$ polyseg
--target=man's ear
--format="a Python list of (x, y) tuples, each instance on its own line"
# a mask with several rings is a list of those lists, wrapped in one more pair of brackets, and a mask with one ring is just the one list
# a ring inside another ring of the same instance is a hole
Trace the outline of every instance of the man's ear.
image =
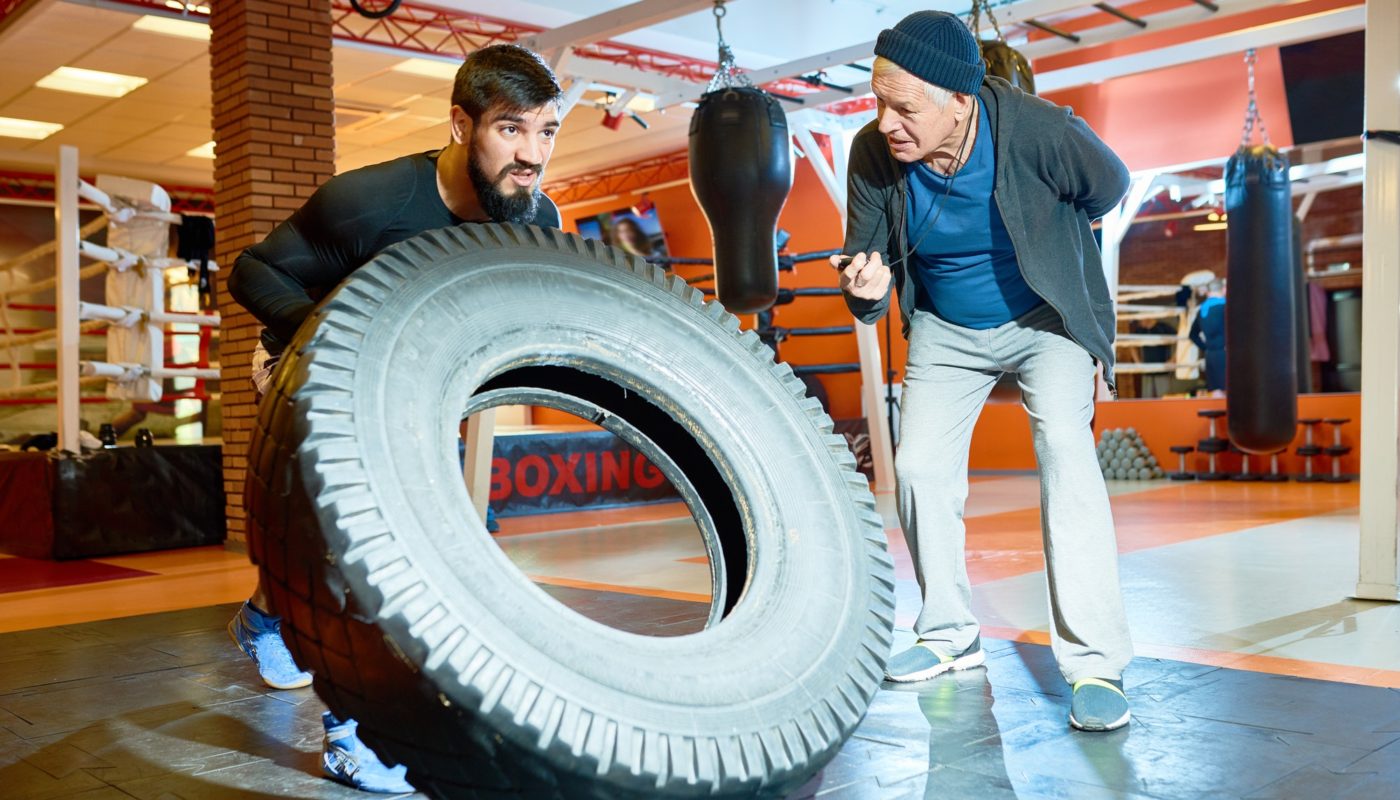
[(959, 93), (954, 93), (954, 100), (956, 104), (955, 115), (955, 119), (959, 122), (963, 121), (971, 112), (973, 107), (973, 96), (969, 94)]
[(452, 139), (455, 144), (462, 145), (470, 141), (473, 131), (474, 123), (469, 114), (463, 108), (454, 105), (450, 111), (450, 130)]

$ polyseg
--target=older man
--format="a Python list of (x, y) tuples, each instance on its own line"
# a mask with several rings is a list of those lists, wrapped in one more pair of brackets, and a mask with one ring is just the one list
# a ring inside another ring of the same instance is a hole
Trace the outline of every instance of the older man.
[(1114, 314), (1090, 223), (1121, 201), (1129, 180), (1122, 161), (1073, 113), (986, 76), (977, 41), (958, 17), (930, 10), (910, 15), (878, 37), (872, 80), (879, 117), (856, 136), (850, 160), (845, 256), (835, 258), (847, 304), (860, 320), (871, 324), (888, 312), (894, 288), (910, 350), (904, 382), (900, 447), (896, 461), (899, 512), (922, 592), (923, 605), (914, 627), (918, 642), (892, 658), (886, 673), (891, 681), (919, 681), (984, 663), (963, 551), (968, 452), (973, 426), (993, 386), (1004, 373), (1016, 374), (1030, 420), (1039, 467), (1053, 650), (1063, 676), (1074, 687), (1069, 722), (1077, 729), (1103, 731), (1126, 725), (1131, 717), (1121, 678), (1132, 652), (1118, 581), (1116, 544), (1107, 491), (1096, 461), (1092, 430), (1095, 373), (1100, 364), (1112, 381)]

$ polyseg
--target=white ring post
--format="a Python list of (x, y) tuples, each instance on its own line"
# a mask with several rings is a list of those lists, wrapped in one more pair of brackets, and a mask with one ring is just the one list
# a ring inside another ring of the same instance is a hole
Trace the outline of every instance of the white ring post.
[(74, 146), (60, 146), (55, 192), (55, 236), (57, 243), (56, 272), (57, 383), (58, 437), (58, 451), (81, 452), (79, 440), (79, 340), (79, 282), (78, 151)]
[(497, 409), (491, 408), (478, 412), (460, 423), (460, 435), (464, 442), (463, 478), (470, 498), (479, 518), (485, 521), (489, 502), (491, 479), (491, 470)]
[[(1360, 599), (1400, 601), (1400, 564), (1396, 563), (1400, 540), (1400, 359), (1400, 230), (1395, 223), (1400, 216), (1400, 143), (1374, 139), (1366, 141), (1363, 198), (1363, 290), (1361, 428), (1360, 531), (1358, 580), (1354, 595)], [(1372, 2), (1366, 4), (1365, 53), (1365, 129), (1400, 131), (1400, 3)]]

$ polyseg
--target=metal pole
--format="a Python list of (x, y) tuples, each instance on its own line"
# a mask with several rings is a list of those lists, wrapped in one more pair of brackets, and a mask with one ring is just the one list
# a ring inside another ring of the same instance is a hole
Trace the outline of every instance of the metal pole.
[[(877, 328), (858, 321), (854, 323), (861, 368), (861, 397), (870, 440), (876, 488), (893, 490), (895, 486), (893, 459), (893, 443), (889, 432), (888, 415), (882, 390), (886, 382)], [(833, 171), (826, 162), (805, 124), (799, 124), (796, 128), (809, 160), (840, 214), (842, 229), (846, 226), (847, 210), (846, 185), (835, 182), (834, 171), (845, 173), (845, 166)], [(848, 158), (849, 144), (854, 134), (843, 130), (830, 135), (834, 162), (844, 165)], [(890, 313), (898, 313), (892, 308)]]
[[(1101, 260), (1110, 298), (1116, 310), (1119, 288), (1119, 268), (1121, 245), (1139, 209), (1148, 196), (1156, 180), (1156, 173), (1148, 173), (1134, 178), (1126, 197), (1121, 205), (1103, 217), (1101, 227)], [(1096, 379), (1096, 399), (1101, 401), (1113, 399), (1104, 375), (1100, 374)]]
[[(826, 159), (808, 127), (795, 119), (790, 118), (790, 124), (793, 135), (817, 176), (829, 195), (842, 211), (843, 225), (845, 216), (844, 207), (844, 197), (846, 188), (844, 184), (838, 184), (832, 165), (827, 163)], [(836, 136), (832, 136), (834, 151)]]
[(56, 279), (57, 377), (58, 441), (57, 446), (60, 451), (80, 452), (79, 435), (79, 303), (80, 297), (79, 280), (78, 151), (74, 146), (60, 146), (55, 193)]
[[(1400, 144), (1374, 135), (1366, 140), (1363, 197), (1363, 283), (1361, 428), (1366, 440), (1361, 447), (1359, 573), (1355, 596), (1364, 599), (1400, 601), (1400, 564), (1396, 563), (1400, 542), (1400, 360), (1396, 355), (1400, 350), (1400, 226)], [(1370, 2), (1365, 5), (1365, 126), (1368, 131), (1400, 131), (1400, 2)]]

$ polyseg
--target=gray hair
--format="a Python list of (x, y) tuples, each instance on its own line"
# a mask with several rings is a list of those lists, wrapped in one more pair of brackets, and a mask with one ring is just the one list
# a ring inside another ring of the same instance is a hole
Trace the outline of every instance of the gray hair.
[[(940, 111), (945, 109), (955, 92), (919, 79), (923, 84), (926, 96)], [(894, 62), (882, 56), (877, 56), (872, 66), (872, 78), (879, 77), (896, 73), (911, 74)]]

